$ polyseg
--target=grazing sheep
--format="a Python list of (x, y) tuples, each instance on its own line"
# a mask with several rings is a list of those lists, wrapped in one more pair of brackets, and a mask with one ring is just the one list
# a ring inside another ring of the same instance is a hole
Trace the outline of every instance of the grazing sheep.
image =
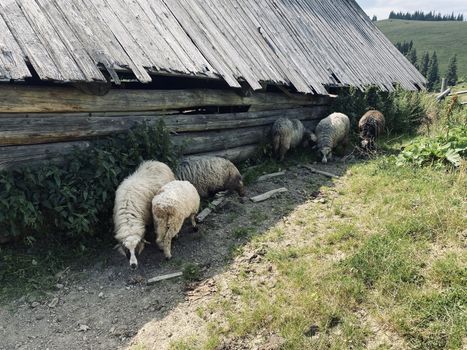
[(292, 149), (296, 147), (305, 142), (305, 136), (309, 134), (300, 120), (296, 119), (291, 120), (286, 118), (281, 118), (276, 120), (272, 127), (273, 147), (274, 154), (279, 156), (280, 161), (283, 161), (284, 158), (289, 149)]
[(190, 217), (193, 228), (196, 229), (196, 225), (195, 216), (199, 210), (200, 202), (200, 197), (195, 187), (189, 181), (173, 181), (163, 186), (158, 194), (152, 199), (152, 212), (156, 230), (156, 242), (163, 251), (166, 258), (171, 259), (171, 244), (172, 238), (177, 237), (180, 230), (186, 218)]
[(374, 148), (374, 141), (378, 138), (380, 134), (384, 132), (385, 124), (385, 120), (384, 115), (380, 112), (376, 110), (370, 110), (364, 114), (360, 120), (358, 125), (360, 134), (362, 140), (361, 144), (363, 148), (372, 149)]
[(233, 163), (223, 158), (208, 156), (195, 156), (184, 158), (176, 170), (177, 179), (181, 180), (188, 181), (196, 188), (201, 197), (208, 197), (218, 192), (226, 190), (235, 191), (242, 197), (245, 195), (243, 182), (240, 173)]
[(145, 226), (150, 223), (152, 219), (151, 210), (151, 202), (156, 193), (160, 190), (162, 186), (171, 181), (175, 180), (175, 176), (169, 167), (163, 163), (155, 161), (146, 161), (141, 164), (135, 172), (124, 180), (119, 186), (116, 192), (113, 216), (115, 228), (115, 238), (120, 242), (118, 246), (121, 252), (128, 256), (131, 268), (135, 269), (138, 265), (136, 254), (140, 254), (144, 248), (144, 244)]
[(327, 163), (328, 160), (332, 160), (332, 151), (339, 143), (346, 144), (347, 142), (350, 129), (350, 122), (348, 117), (341, 113), (333, 113), (319, 122), (316, 128), (315, 134), (316, 132), (317, 145), (319, 152), (323, 155), (322, 163)]

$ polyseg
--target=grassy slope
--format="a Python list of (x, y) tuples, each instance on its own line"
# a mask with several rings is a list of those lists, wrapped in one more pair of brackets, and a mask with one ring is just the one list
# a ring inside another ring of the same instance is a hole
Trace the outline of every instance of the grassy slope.
[[(345, 177), (338, 181), (335, 188), (321, 188), (328, 200), (325, 204), (310, 202), (300, 207), (283, 222), (259, 236), (252, 242), (252, 246), (267, 247), (265, 266), (272, 265), (275, 273), (273, 287), (259, 285), (252, 280), (250, 275), (241, 271), (236, 273), (229, 286), (236, 298), (228, 301), (221, 297), (201, 313), (221, 310), (222, 317), (208, 325), (208, 341), (197, 343), (194, 339), (173, 345), (173, 349), (217, 349), (223, 336), (245, 339), (264, 332), (278, 334), (286, 340), (283, 349), (336, 349), (353, 348), (404, 349), (460, 349), (465, 340), (467, 323), (465, 286), (467, 282), (467, 256), (462, 249), (466, 224), (465, 214), (466, 180), (464, 173), (424, 168), (397, 167), (382, 157), (372, 161), (352, 166)], [(256, 271), (267, 270), (256, 265)]]
[(376, 23), (382, 31), (393, 43), (413, 40), (420, 60), (424, 51), (432, 52), (436, 50), (440, 64), (440, 70), (443, 76), (447, 69), (448, 61), (453, 54), (457, 54), (458, 60), (458, 70), (459, 76), (467, 76), (467, 22), (440, 22), (418, 21), (394, 20), (383, 20)]

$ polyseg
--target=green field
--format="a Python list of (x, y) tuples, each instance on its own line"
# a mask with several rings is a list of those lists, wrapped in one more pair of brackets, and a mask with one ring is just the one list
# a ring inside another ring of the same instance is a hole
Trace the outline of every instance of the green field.
[(413, 40), (419, 59), (425, 50), (431, 52), (436, 50), (440, 64), (440, 71), (443, 76), (446, 72), (449, 59), (453, 54), (457, 54), (458, 62), (458, 73), (459, 77), (467, 76), (467, 22), (442, 22), (420, 21), (394, 20), (385, 20), (375, 23), (382, 31), (393, 43)]

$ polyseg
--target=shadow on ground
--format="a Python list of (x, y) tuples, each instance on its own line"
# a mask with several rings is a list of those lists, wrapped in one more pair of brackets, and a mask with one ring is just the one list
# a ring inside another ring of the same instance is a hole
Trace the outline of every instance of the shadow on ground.
[[(247, 186), (247, 196), (251, 197), (279, 187), (286, 187), (289, 191), (265, 202), (255, 204), (250, 201), (242, 204), (237, 196), (231, 195), (222, 206), (201, 225), (199, 232), (193, 233), (186, 226), (172, 247), (173, 260), (165, 261), (161, 252), (152, 243), (143, 253), (139, 260), (140, 268), (136, 271), (131, 271), (125, 258), (109, 247), (93, 260), (84, 262), (82, 266), (92, 266), (85, 269), (71, 268), (57, 277), (56, 291), (46, 293), (46, 297), (35, 299), (26, 296), (0, 307), (0, 349), (69, 349), (115, 349), (125, 347), (146, 323), (165, 318), (179, 303), (186, 301), (186, 293), (193, 285), (183, 278), (166, 281), (150, 286), (146, 285), (146, 279), (190, 268), (189, 278), (198, 279), (200, 283), (226, 270), (241, 247), (254, 236), (273, 227), (299, 205), (318, 197), (322, 186), (332, 186), (332, 180), (313, 173), (297, 164), (287, 167), (286, 175), (262, 182), (254, 182)], [(341, 175), (346, 172), (348, 164), (336, 162), (327, 165), (315, 164), (316, 168)], [(148, 231), (148, 237), (154, 242), (153, 234)], [(79, 260), (75, 266), (81, 266)]]

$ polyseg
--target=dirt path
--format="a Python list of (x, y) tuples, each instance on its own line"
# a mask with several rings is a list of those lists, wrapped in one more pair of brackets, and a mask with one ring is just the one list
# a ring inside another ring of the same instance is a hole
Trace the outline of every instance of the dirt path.
[[(232, 252), (247, 241), (250, 235), (274, 225), (297, 206), (314, 197), (321, 186), (330, 183), (329, 179), (299, 167), (287, 169), (286, 175), (268, 181), (255, 183), (247, 187), (247, 195), (252, 196), (280, 187), (287, 187), (290, 191), (263, 203), (255, 204), (250, 201), (241, 204), (238, 197), (230, 196), (224, 206), (201, 225), (199, 233), (183, 232), (172, 248), (173, 259), (167, 263), (160, 252), (152, 245), (144, 251), (140, 260), (140, 269), (136, 272), (130, 271), (126, 260), (110, 248), (97, 258), (93, 268), (80, 271), (66, 271), (57, 278), (56, 290), (48, 295), (47, 299), (38, 300), (25, 296), (8, 305), (0, 307), (0, 349), (69, 349), (111, 349), (124, 348), (138, 340), (131, 340), (139, 332), (138, 338), (151, 328), (149, 324), (158, 324), (158, 335), (148, 334), (147, 339), (157, 339), (158, 344), (145, 344), (155, 349), (165, 349), (175, 332), (179, 338), (185, 330), (190, 331), (202, 319), (197, 319), (195, 309), (223, 282), (215, 279), (233, 263)], [(187, 264), (196, 264), (200, 269), (203, 278), (194, 291), (187, 290), (187, 282), (181, 278), (149, 286), (144, 282), (149, 278), (181, 270)], [(315, 167), (339, 174), (345, 172), (345, 166), (340, 163), (323, 167)]]

